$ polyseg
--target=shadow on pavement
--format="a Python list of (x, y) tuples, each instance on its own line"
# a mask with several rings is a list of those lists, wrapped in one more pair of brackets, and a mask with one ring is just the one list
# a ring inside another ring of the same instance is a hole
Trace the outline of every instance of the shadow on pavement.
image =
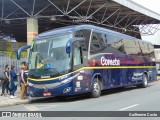
[[(84, 94), (72, 96), (64, 97), (51, 97), (39, 99), (32, 100), (30, 101), (31, 105), (33, 103), (49, 103), (56, 102), (54, 103), (59, 102), (75, 102), (80, 100), (91, 99), (97, 99), (95, 98), (91, 98), (89, 94), (88, 92), (88, 94)], [(118, 93), (130, 91), (138, 89), (146, 89), (144, 88), (138, 88), (135, 86), (129, 86), (131, 87), (116, 88), (105, 90), (102, 91), (101, 96), (105, 96), (113, 94), (117, 94)], [(153, 85), (149, 85), (148, 87), (152, 86)]]

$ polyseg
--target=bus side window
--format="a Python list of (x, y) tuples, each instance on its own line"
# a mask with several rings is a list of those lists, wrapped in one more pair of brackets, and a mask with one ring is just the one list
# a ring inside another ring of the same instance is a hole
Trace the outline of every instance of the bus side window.
[(100, 52), (101, 52), (106, 48), (107, 44), (106, 42), (108, 41), (104, 39), (106, 39), (106, 37), (104, 36), (105, 35), (97, 32), (93, 32), (92, 34), (92, 38), (90, 46), (90, 53), (92, 54), (96, 54)]
[(74, 54), (73, 61), (74, 66), (83, 64), (82, 54), (82, 50), (81, 47), (77, 46), (74, 46), (73, 50)]

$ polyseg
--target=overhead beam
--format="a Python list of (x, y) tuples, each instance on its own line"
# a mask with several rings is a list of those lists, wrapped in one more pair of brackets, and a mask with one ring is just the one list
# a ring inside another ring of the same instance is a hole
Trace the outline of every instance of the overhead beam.
[(101, 24), (106, 14), (106, 12), (108, 8), (109, 3), (107, 3), (106, 8), (104, 12), (102, 17), (101, 22)]
[(5, 18), (4, 17), (4, 0), (2, 0), (2, 6), (1, 13), (2, 11), (1, 15), (1, 19)]
[(66, 13), (69, 14), (78, 7), (86, 1), (87, 0), (84, 0), (81, 2), (68, 12)]
[(40, 13), (46, 9), (50, 6), (50, 4), (48, 5), (36, 13), (34, 16), (36, 16)]
[(10, 16), (14, 14), (19, 8), (18, 8), (12, 12), (5, 17), (3, 18), (6, 19)]
[(113, 26), (115, 26), (125, 19), (128, 15), (129, 17), (129, 14), (126, 15)]
[(123, 27), (126, 29), (128, 27), (140, 17), (138, 17), (135, 19), (130, 23), (126, 26)]
[(91, 14), (87, 17), (85, 18), (87, 19), (94, 15), (96, 13), (106, 5), (108, 3), (106, 3), (104, 4)]
[(50, 0), (48, 0), (53, 6), (63, 14), (66, 14), (57, 6)]
[[(75, 10), (73, 10), (77, 15), (81, 17), (80, 13), (79, 13)], [(71, 6), (70, 8), (72, 9)]]
[(68, 1), (65, 13), (67, 14), (69, 5), (70, 4), (70, 0), (68, 0)]
[(32, 14), (31, 12), (32, 18), (34, 16), (35, 4), (35, 0), (33, 2)]
[(88, 16), (88, 12), (89, 12), (92, 1), (93, 0), (90, 0), (90, 2), (88, 8), (86, 15), (86, 18)]
[(104, 20), (101, 22), (102, 24), (112, 16), (120, 10), (121, 9), (118, 9), (115, 11), (109, 16)]
[(31, 17), (31, 15), (19, 5), (13, 0), (9, 0), (13, 3), (24, 12), (29, 16)]

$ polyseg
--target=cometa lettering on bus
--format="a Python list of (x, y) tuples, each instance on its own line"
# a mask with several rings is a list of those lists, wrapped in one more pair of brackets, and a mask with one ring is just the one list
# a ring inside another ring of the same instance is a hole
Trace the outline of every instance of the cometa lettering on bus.
[(106, 59), (103, 55), (101, 58), (101, 65), (103, 66), (107, 65), (106, 66), (112, 65), (113, 66), (120, 66), (120, 60), (116, 59), (116, 58), (112, 60), (113, 59)]

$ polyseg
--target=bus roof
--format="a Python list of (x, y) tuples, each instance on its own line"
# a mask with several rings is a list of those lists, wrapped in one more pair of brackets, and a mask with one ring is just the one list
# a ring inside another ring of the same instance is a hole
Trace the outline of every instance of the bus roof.
[(146, 43), (150, 43), (151, 44), (150, 42), (139, 39), (128, 35), (124, 34), (114, 31), (110, 30), (106, 28), (99, 27), (92, 25), (87, 25), (83, 24), (85, 25), (73, 25), (65, 27), (62, 27), (54, 29), (41, 33), (37, 36), (35, 37), (38, 38), (49, 36), (61, 34), (70, 33), (75, 31), (84, 29), (97, 30), (110, 33), (111, 34), (115, 34), (120, 36), (124, 36), (126, 38), (133, 40), (139, 40)]

